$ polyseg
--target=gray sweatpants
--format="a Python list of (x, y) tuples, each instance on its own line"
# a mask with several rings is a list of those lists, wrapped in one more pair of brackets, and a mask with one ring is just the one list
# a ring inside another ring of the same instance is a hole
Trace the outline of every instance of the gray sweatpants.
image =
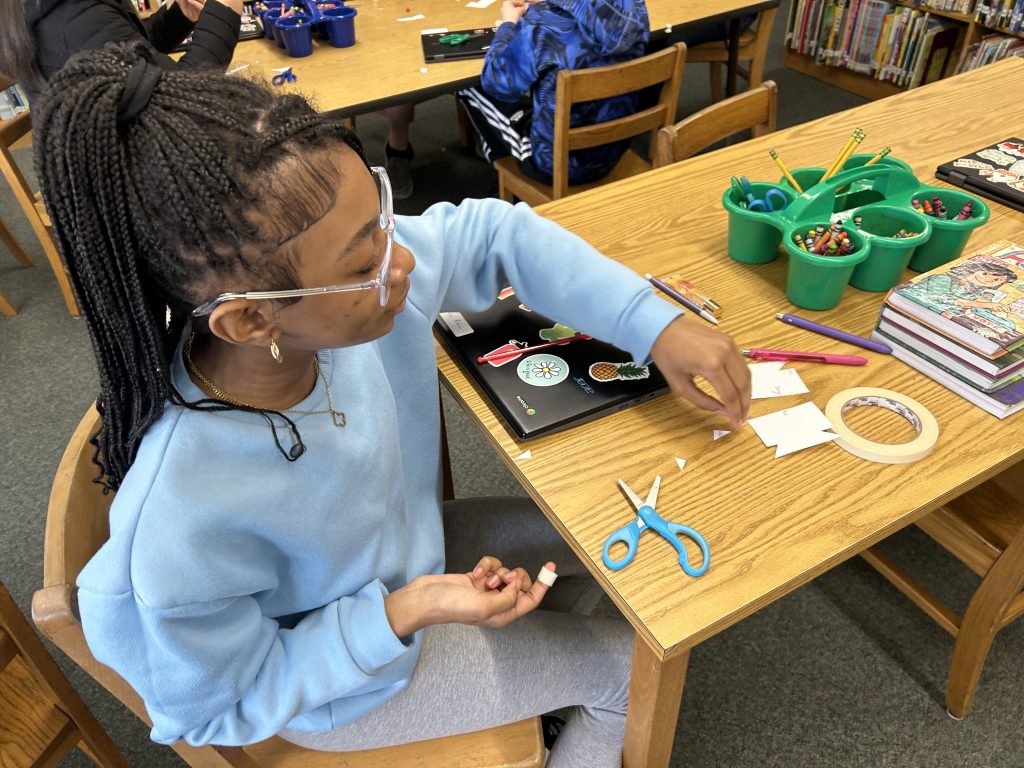
[(556, 562), (559, 578), (538, 609), (500, 630), (452, 623), (426, 627), (422, 653), (408, 686), (391, 700), (359, 720), (328, 732), (311, 734), (287, 729), (279, 735), (297, 744), (322, 751), (347, 751), (375, 748), (490, 728), (563, 708), (573, 708), (549, 758), (547, 768), (608, 768), (620, 766), (634, 634), (626, 621), (588, 616), (600, 597), (601, 589), (531, 500), (516, 498), (475, 498), (445, 504), (447, 572), (470, 571), (483, 554), (495, 555), (507, 566), (522, 566), (534, 577), (546, 560)]

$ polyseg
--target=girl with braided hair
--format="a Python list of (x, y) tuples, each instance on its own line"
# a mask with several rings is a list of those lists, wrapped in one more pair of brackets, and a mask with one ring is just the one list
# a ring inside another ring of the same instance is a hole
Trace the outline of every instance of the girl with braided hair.
[[(644, 280), (532, 211), (493, 200), (436, 205), (418, 217), (393, 216), (386, 171), (368, 166), (356, 136), (294, 95), (275, 96), (262, 84), (210, 74), (163, 71), (142, 44), (121, 44), (75, 56), (55, 78), (36, 115), (36, 161), (48, 208), (93, 343), (100, 374), (101, 429), (95, 440), (101, 478), (114, 491), (109, 539), (80, 573), (78, 594), (83, 627), (94, 655), (122, 675), (145, 700), (157, 742), (241, 745), (278, 735), (311, 748), (342, 751), (371, 748), (485, 728), (565, 707), (575, 708), (550, 755), (549, 766), (619, 766), (633, 635), (625, 621), (588, 616), (601, 591), (528, 499), (440, 502), (439, 405), (431, 325), (441, 310), (483, 310), (508, 280), (524, 302), (659, 364), (681, 395), (741, 422), (750, 399), (747, 369), (728, 336), (687, 320), (650, 291)], [(527, 575), (557, 562), (562, 578), (553, 589)], [(722, 401), (695, 389), (697, 372), (712, 382)]]

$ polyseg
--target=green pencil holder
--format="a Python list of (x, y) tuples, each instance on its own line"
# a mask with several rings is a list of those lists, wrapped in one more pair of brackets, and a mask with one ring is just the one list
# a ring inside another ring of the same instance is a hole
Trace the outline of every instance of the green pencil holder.
[[(989, 208), (982, 200), (963, 192), (923, 185), (902, 161), (888, 157), (870, 166), (864, 165), (873, 155), (853, 155), (841, 171), (823, 182), (818, 181), (826, 169), (796, 168), (791, 173), (804, 190), (799, 196), (784, 178), (775, 187), (791, 198), (786, 208), (771, 212), (748, 211), (741, 192), (731, 187), (722, 195), (729, 221), (728, 251), (731, 258), (749, 264), (764, 264), (776, 259), (780, 240), (788, 257), (787, 298), (795, 305), (806, 309), (823, 310), (837, 306), (847, 283), (867, 291), (885, 291), (898, 284), (906, 267), (929, 269), (959, 257), (972, 230), (989, 220)], [(842, 218), (843, 228), (855, 246), (853, 253), (832, 257), (805, 252), (792, 241), (793, 234)], [(955, 216), (970, 198), (975, 218), (967, 220), (940, 219), (915, 212), (911, 203), (914, 198), (941, 198), (950, 216)], [(897, 240), (889, 237), (901, 228), (919, 233), (916, 237)], [(769, 186), (751, 181), (756, 197), (761, 198)], [(854, 228), (851, 216), (861, 215), (863, 230)]]
[[(968, 193), (944, 188), (923, 187), (913, 196), (919, 199), (926, 195), (929, 202), (937, 195), (947, 210), (947, 219), (930, 218), (933, 228), (931, 237), (918, 248), (909, 264), (910, 269), (919, 272), (925, 272), (948, 262), (961, 254), (972, 231), (989, 220), (990, 210), (987, 205)], [(951, 218), (959, 213), (968, 200), (972, 201), (974, 219), (956, 220)]]
[(845, 255), (829, 256), (814, 254), (799, 248), (792, 239), (794, 234), (807, 232), (819, 224), (829, 224), (827, 219), (805, 219), (792, 226), (784, 235), (783, 244), (789, 260), (787, 272), (786, 291), (787, 298), (795, 305), (812, 310), (825, 310), (836, 306), (856, 267), (869, 257), (870, 247), (865, 237), (855, 230), (843, 227), (855, 248), (852, 253)]
[[(859, 216), (861, 220), (859, 232), (872, 236), (871, 254), (854, 269), (849, 283), (860, 290), (872, 292), (886, 291), (900, 282), (903, 273), (918, 247), (929, 239), (933, 233), (931, 217), (920, 214), (911, 209), (876, 203), (856, 209), (852, 212), (849, 223)], [(892, 238), (901, 229), (918, 234), (905, 238)]]
[[(782, 234), (776, 223), (776, 213), (751, 211), (741, 204), (747, 202), (737, 189), (730, 187), (723, 195), (723, 204), (728, 212), (728, 252), (731, 257), (740, 262), (751, 264), (760, 264), (770, 262), (776, 258)], [(755, 197), (762, 197), (767, 190), (776, 186), (776, 184), (751, 182)], [(797, 195), (796, 191), (788, 187), (781, 190), (790, 205)]]

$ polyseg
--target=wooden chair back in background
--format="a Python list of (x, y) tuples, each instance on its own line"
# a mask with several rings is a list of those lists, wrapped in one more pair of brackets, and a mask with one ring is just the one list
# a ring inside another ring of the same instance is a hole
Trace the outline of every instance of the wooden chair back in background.
[[(749, 88), (753, 88), (762, 83), (767, 50), (776, 14), (778, 9), (774, 7), (759, 13), (752, 29), (748, 29), (740, 36), (737, 60), (741, 62), (750, 62), (748, 67), (738, 67), (737, 74), (746, 80)], [(710, 42), (691, 47), (688, 56), (688, 62), (693, 63), (707, 62), (710, 66), (710, 81), (712, 104), (722, 100), (724, 95), (723, 85), (724, 65), (728, 62), (729, 54), (728, 45), (724, 42)]]
[(4, 585), (0, 581), (0, 763), (7, 768), (42, 768), (53, 765), (77, 746), (100, 768), (129, 768), (129, 764), (55, 663)]
[[(0, 121), (0, 170), (10, 186), (16, 199), (35, 233), (52, 268), (69, 312), (72, 316), (78, 316), (79, 312), (65, 267), (49, 228), (51, 224), (40, 196), (33, 193), (11, 152), (12, 145), (30, 133), (32, 127), (30, 110), (26, 110), (12, 118)], [(14, 83), (0, 75), (0, 90), (4, 90)]]
[(691, 157), (707, 147), (744, 130), (750, 130), (755, 137), (773, 132), (776, 128), (777, 88), (774, 82), (769, 80), (757, 87), (703, 109), (675, 124), (661, 129), (658, 134), (654, 151), (654, 167), (660, 167)]
[(982, 579), (963, 615), (959, 617), (912, 576), (875, 546), (862, 553), (863, 558), (956, 639), (947, 682), (946, 705), (948, 713), (955, 719), (961, 719), (971, 712), (981, 673), (997, 632), (1024, 614), (1024, 466), (1017, 464), (916, 522), (920, 528)]
[[(629, 149), (608, 175), (592, 183), (568, 186), (568, 160), (570, 151), (598, 146), (634, 137), (649, 132), (653, 144), (657, 130), (674, 122), (682, 72), (686, 58), (686, 46), (680, 43), (655, 53), (619, 64), (576, 70), (561, 70), (557, 76), (553, 150), (554, 162), (551, 186), (522, 174), (514, 157), (506, 157), (494, 163), (499, 176), (499, 196), (510, 202), (515, 196), (533, 206), (650, 170), (650, 165)], [(572, 104), (607, 98), (656, 86), (661, 85), (660, 96), (655, 105), (630, 115), (594, 125), (569, 127)]]

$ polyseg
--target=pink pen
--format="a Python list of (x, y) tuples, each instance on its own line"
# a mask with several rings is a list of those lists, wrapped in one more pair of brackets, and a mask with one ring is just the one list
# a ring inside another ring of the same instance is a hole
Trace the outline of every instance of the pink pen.
[(760, 361), (799, 361), (846, 365), (864, 365), (869, 361), (865, 358), (860, 356), (840, 355), (820, 353), (813, 353), (794, 351), (752, 348), (740, 350), (743, 356)]

